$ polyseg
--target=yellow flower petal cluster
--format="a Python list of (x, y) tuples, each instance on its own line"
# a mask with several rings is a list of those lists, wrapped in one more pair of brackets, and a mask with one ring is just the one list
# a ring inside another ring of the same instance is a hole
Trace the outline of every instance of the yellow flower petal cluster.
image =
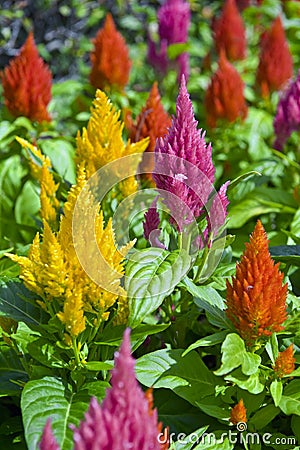
[[(122, 137), (124, 127), (124, 123), (120, 120), (120, 111), (117, 111), (105, 93), (98, 89), (96, 92), (96, 96), (91, 109), (91, 116), (88, 123), (87, 128), (83, 128), (82, 133), (78, 132), (77, 137), (77, 146), (76, 155), (78, 164), (83, 164), (86, 170), (87, 178), (89, 178), (98, 170), (110, 162), (131, 154), (144, 152), (149, 144), (149, 138), (147, 138), (135, 143), (131, 143), (130, 140), (125, 144)], [(128, 180), (124, 180), (120, 189), (123, 196), (131, 194), (135, 192), (137, 188), (137, 184), (134, 178), (130, 177)]]

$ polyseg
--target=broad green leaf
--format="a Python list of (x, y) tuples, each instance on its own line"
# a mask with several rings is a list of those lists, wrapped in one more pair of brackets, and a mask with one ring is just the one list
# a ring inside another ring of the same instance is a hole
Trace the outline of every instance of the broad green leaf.
[(14, 350), (6, 345), (0, 345), (0, 396), (16, 395), (20, 395), (22, 388), (23, 384), (28, 380), (28, 375), (21, 363), (21, 359)]
[(282, 245), (278, 246), (274, 246), (269, 248), (271, 256), (275, 261), (279, 261), (285, 263), (287, 263), (300, 267), (300, 245)]
[[(83, 419), (89, 404), (91, 396), (95, 394), (95, 385), (86, 385), (77, 393), (72, 392), (71, 387), (62, 380), (55, 377), (46, 377), (41, 379), (30, 381), (25, 385), (21, 398), (21, 405), (25, 436), (28, 447), (28, 450), (36, 450), (47, 419), (51, 418), (53, 431), (61, 450), (69, 450), (73, 449), (73, 441), (72, 437), (73, 433), (69, 426), (71, 424), (78, 426), (79, 422)], [(98, 382), (98, 393), (100, 397), (105, 395), (105, 390), (109, 385), (104, 382)]]
[(113, 363), (100, 362), (96, 361), (88, 361), (90, 362), (86, 362), (84, 366), (87, 370), (94, 371), (110, 370), (114, 367)]
[(197, 401), (201, 401), (205, 397), (214, 394), (216, 384), (220, 385), (220, 380), (211, 373), (197, 353), (192, 351), (184, 357), (182, 357), (183, 350), (173, 350), (163, 349), (144, 355), (137, 360), (136, 367), (137, 378), (144, 385), (150, 387), (172, 389), (176, 394), (195, 405)]
[(201, 410), (210, 416), (220, 420), (225, 420), (229, 418), (230, 412), (228, 405), (224, 404), (224, 403), (220, 397), (210, 396), (203, 399), (200, 400), (202, 401), (197, 401), (196, 404)]
[(270, 386), (270, 391), (276, 407), (279, 406), (280, 401), (281, 399), (283, 388), (282, 382), (278, 380), (273, 380)]
[(76, 179), (75, 173), (74, 154), (74, 148), (70, 142), (66, 139), (58, 138), (54, 138), (56, 139), (40, 140), (39, 143), (40, 147), (45, 154), (50, 158), (53, 166), (57, 173), (64, 179), (65, 179), (71, 183), (75, 183)]
[(214, 372), (217, 375), (222, 375), (226, 374), (230, 372), (241, 365), (242, 366), (242, 370), (245, 375), (251, 375), (257, 372), (258, 368), (260, 364), (261, 360), (260, 356), (254, 353), (247, 352), (245, 346), (244, 342), (239, 335), (235, 333), (230, 333), (232, 334), (227, 335), (223, 343), (221, 348), (222, 356), (222, 362), (221, 366), (218, 370)]
[(177, 435), (178, 440), (172, 445), (171, 444), (170, 450), (190, 450), (194, 448), (195, 442), (200, 442), (201, 438), (208, 428), (208, 426), (204, 426), (196, 430), (192, 433), (190, 435), (186, 435), (181, 433)]
[(259, 430), (264, 428), (267, 425), (280, 413), (280, 409), (272, 404), (263, 407), (258, 410), (249, 420), (249, 427), (253, 426), (255, 430)]
[(28, 290), (21, 282), (15, 281), (11, 281), (5, 282), (0, 280), (0, 315), (14, 319), (16, 321), (22, 321), (29, 324), (38, 325), (41, 323), (45, 322), (48, 316), (41, 308), (34, 305), (37, 295)]
[(134, 328), (141, 323), (146, 316), (156, 310), (161, 304), (166, 296), (172, 293), (175, 287), (186, 274), (190, 267), (191, 258), (184, 250), (171, 252), (157, 248), (151, 248), (136, 252), (131, 257), (126, 268), (126, 278), (125, 287), (128, 296), (130, 313), (129, 318), (129, 325)]
[(224, 379), (231, 382), (236, 384), (239, 387), (253, 394), (258, 394), (264, 391), (264, 386), (261, 382), (259, 376), (259, 372), (255, 373), (252, 375), (248, 376), (243, 373), (240, 369), (236, 369), (231, 373), (230, 374), (225, 376)]
[(202, 338), (198, 340), (192, 344), (183, 352), (182, 356), (184, 356), (192, 350), (197, 349), (195, 348), (203, 347), (212, 346), (220, 343), (223, 342), (226, 337), (228, 333), (228, 331), (221, 331), (208, 336)]
[(288, 415), (295, 414), (299, 416), (300, 416), (300, 400), (299, 398), (295, 398), (284, 395), (282, 395), (278, 407), (282, 410), (284, 414)]
[(276, 333), (273, 333), (268, 341), (265, 346), (265, 348), (271, 360), (272, 364), (274, 364), (276, 359), (278, 355), (278, 343)]
[(185, 52), (189, 51), (190, 47), (189, 43), (176, 43), (169, 45), (167, 48), (167, 52), (168, 58), (173, 59), (177, 58), (178, 56), (184, 52)]
[(60, 356), (58, 351), (58, 347), (51, 342), (47, 339), (42, 337), (38, 337), (38, 338), (34, 340), (27, 345), (27, 350), (32, 358), (44, 365), (48, 367), (58, 368), (62, 368), (67, 367), (67, 363)]

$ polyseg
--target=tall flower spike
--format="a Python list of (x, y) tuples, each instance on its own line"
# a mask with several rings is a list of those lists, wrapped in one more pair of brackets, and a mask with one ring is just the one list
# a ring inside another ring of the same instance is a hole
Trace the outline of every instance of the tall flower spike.
[(278, 269), (279, 264), (275, 265), (270, 255), (268, 248), (268, 241), (266, 233), (259, 219), (250, 238), (250, 243), (246, 243), (246, 248), (240, 261), (236, 267), (236, 276), (232, 278), (232, 285), (227, 279), (227, 293), (226, 302), (227, 306), (226, 313), (240, 335), (244, 340), (248, 347), (252, 347), (261, 338), (269, 336), (274, 332), (282, 331), (284, 327), (282, 325), (287, 316), (286, 308), (287, 284), (282, 285), (284, 275)]
[(103, 28), (98, 31), (96, 37), (93, 41), (94, 49), (90, 56), (92, 64), (92, 69), (90, 75), (90, 83), (97, 89), (101, 89), (106, 90), (112, 87), (119, 90), (123, 90), (128, 83), (131, 66), (131, 62), (129, 56), (129, 51), (122, 35), (117, 31), (111, 14), (108, 12)]
[(53, 434), (51, 426), (51, 419), (48, 419), (44, 428), (41, 440), (39, 444), (39, 450), (60, 450), (58, 445)]
[(259, 63), (256, 74), (256, 86), (260, 89), (262, 97), (267, 98), (274, 91), (280, 90), (293, 75), (293, 62), (286, 38), (280, 15), (273, 22), (269, 30), (265, 31), (261, 38), (260, 49)]
[(244, 96), (244, 84), (239, 74), (233, 66), (226, 58), (225, 53), (221, 50), (219, 61), (219, 66), (212, 78), (205, 95), (204, 103), (206, 111), (206, 117), (208, 125), (213, 128), (217, 126), (217, 121), (222, 119), (229, 122), (233, 122), (238, 118), (245, 119), (247, 115), (248, 110)]
[[(190, 23), (190, 8), (189, 3), (184, 0), (166, 0), (164, 4), (159, 9), (157, 14), (158, 20), (158, 31), (160, 39), (160, 47), (158, 51), (154, 43), (150, 38), (148, 44), (148, 61), (164, 73), (170, 63), (167, 54), (167, 46), (178, 43), (186, 43), (188, 38), (188, 31)], [(188, 53), (184, 52), (176, 58), (176, 62), (178, 69), (178, 79), (180, 80), (183, 74), (188, 79), (189, 71), (189, 57)]]
[(277, 109), (276, 115), (274, 121), (274, 129), (276, 137), (274, 144), (274, 148), (281, 151), (286, 141), (290, 136), (293, 131), (300, 131), (300, 69), (297, 77), (282, 94), (278, 104)]
[(34, 41), (32, 31), (20, 51), (19, 55), (12, 59), (8, 65), (1, 74), (1, 78), (3, 87), (3, 93), (5, 104), (10, 113), (15, 117), (24, 116), (33, 121), (41, 122), (46, 121), (51, 121), (51, 117), (47, 111), (47, 107), (51, 99), (51, 94), (52, 76), (48, 67), (40, 57)]
[[(171, 119), (164, 109), (156, 82), (153, 85), (146, 103), (141, 112), (136, 118), (135, 123), (128, 123), (129, 137), (132, 142), (137, 142), (142, 138), (149, 137), (150, 139), (149, 144), (145, 151), (148, 152), (154, 152), (156, 141), (157, 138), (165, 136), (171, 124)], [(144, 157), (140, 165), (140, 170), (146, 172), (142, 177), (152, 181), (151, 171), (153, 173), (154, 163), (154, 157), (151, 165)]]
[(295, 363), (293, 343), (290, 346), (286, 348), (283, 352), (279, 352), (278, 356), (277, 357), (273, 368), (275, 373), (278, 378), (282, 378), (283, 376), (291, 374), (295, 369)]
[[(155, 151), (155, 167), (153, 177), (157, 187), (174, 195), (167, 195), (165, 201), (170, 209), (182, 222), (176, 225), (181, 232), (185, 223), (189, 223), (194, 219), (191, 217), (184, 218), (187, 214), (191, 214), (196, 217), (200, 215), (212, 189), (212, 185), (214, 178), (215, 169), (212, 162), (212, 152), (211, 145), (205, 143), (205, 132), (197, 128), (198, 122), (195, 120), (192, 103), (189, 97), (184, 77), (182, 77), (179, 93), (176, 105), (176, 116), (173, 117), (172, 124), (166, 136), (157, 140)], [(181, 203), (176, 200), (180, 199)], [(199, 179), (200, 174), (202, 179)]]
[(134, 367), (136, 361), (131, 357), (130, 334), (130, 329), (126, 329), (120, 349), (115, 355), (115, 366), (112, 372), (111, 389), (107, 391), (106, 396), (101, 406), (99, 404), (96, 398), (92, 398), (87, 412), (84, 419), (80, 424), (78, 428), (73, 427), (74, 433), (74, 450), (89, 450), (92, 448), (97, 448), (102, 450), (123, 449), (127, 448), (133, 450), (162, 450), (167, 448), (165, 445), (161, 446), (158, 441), (158, 435), (162, 426), (158, 424), (157, 411), (156, 409), (149, 408), (149, 401), (136, 380)]
[(245, 423), (247, 422), (246, 409), (244, 405), (243, 399), (241, 398), (237, 404), (231, 409), (230, 416), (230, 420), (232, 424), (236, 425), (241, 422)]
[(246, 35), (243, 20), (238, 10), (235, 0), (226, 0), (222, 10), (221, 16), (217, 19), (215, 19), (212, 26), (214, 37), (215, 46), (219, 54), (222, 48), (223, 49), (228, 59), (234, 61), (244, 59), (246, 55)]

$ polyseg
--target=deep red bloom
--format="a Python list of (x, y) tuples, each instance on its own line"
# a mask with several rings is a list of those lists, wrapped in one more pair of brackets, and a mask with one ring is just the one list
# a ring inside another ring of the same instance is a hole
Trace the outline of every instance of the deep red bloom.
[(268, 336), (275, 332), (283, 330), (282, 324), (285, 320), (287, 316), (286, 307), (287, 284), (282, 285), (284, 274), (279, 271), (278, 264), (275, 265), (270, 255), (268, 248), (268, 239), (262, 224), (258, 219), (255, 229), (250, 237), (250, 243), (246, 243), (246, 248), (241, 259), (236, 268), (236, 276), (232, 278), (232, 286), (227, 279), (227, 295), (226, 302), (227, 306), (226, 313), (228, 317), (232, 322), (236, 329), (247, 345), (251, 347), (258, 339), (264, 336)]
[(244, 23), (236, 4), (235, 0), (226, 0), (222, 10), (221, 16), (213, 21), (212, 27), (214, 34), (214, 39), (216, 48), (219, 53), (223, 48), (228, 59), (233, 61), (245, 58), (246, 54), (246, 39)]
[(244, 96), (244, 84), (239, 74), (226, 58), (224, 51), (221, 51), (219, 62), (219, 66), (212, 78), (209, 86), (206, 92), (204, 103), (207, 115), (206, 119), (209, 126), (212, 127), (216, 126), (218, 119), (224, 119), (230, 122), (234, 121), (239, 117), (245, 120), (248, 110)]
[(94, 44), (94, 49), (90, 56), (92, 64), (92, 69), (90, 75), (90, 81), (93, 86), (100, 89), (105, 90), (111, 87), (121, 90), (125, 87), (128, 82), (131, 65), (131, 61), (129, 57), (129, 51), (122, 35), (117, 30), (111, 14), (108, 13), (103, 27), (98, 32), (93, 42)]
[(32, 32), (30, 32), (27, 39), (21, 49), (19, 55), (12, 59), (8, 65), (1, 74), (5, 104), (10, 113), (15, 117), (24, 116), (33, 121), (41, 122), (46, 121), (51, 121), (51, 117), (47, 111), (47, 106), (51, 99), (51, 94), (52, 76), (50, 70), (39, 55)]
[(286, 38), (283, 26), (279, 15), (273, 22), (270, 29), (264, 32), (261, 38), (259, 63), (256, 75), (256, 85), (260, 90), (263, 97), (267, 98), (271, 92), (281, 89), (284, 85), (293, 75), (293, 62)]
[(280, 378), (291, 373), (295, 370), (295, 364), (294, 351), (293, 344), (292, 344), (283, 351), (279, 353), (277, 357), (273, 368), (276, 375)]

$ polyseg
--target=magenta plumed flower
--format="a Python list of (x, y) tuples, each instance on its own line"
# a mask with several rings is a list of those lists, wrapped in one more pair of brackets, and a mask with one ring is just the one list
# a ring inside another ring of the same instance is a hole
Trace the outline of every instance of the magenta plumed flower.
[(42, 450), (60, 450), (58, 445), (53, 434), (51, 426), (51, 419), (48, 419), (45, 426), (43, 433), (42, 438), (39, 444), (39, 449)]
[[(195, 119), (192, 103), (187, 90), (184, 76), (183, 75), (176, 105), (176, 116), (172, 119), (172, 124), (166, 136), (157, 140), (155, 151), (155, 165), (153, 178), (165, 201), (170, 210), (172, 218), (172, 223), (176, 223), (178, 231), (183, 231), (184, 227), (198, 217), (204, 211), (204, 207), (207, 203), (214, 190), (213, 186), (215, 170), (212, 160), (212, 150), (211, 145), (205, 142), (205, 131), (197, 128), (198, 123)], [(220, 194), (216, 196), (214, 201), (219, 203), (218, 214), (213, 221), (224, 223), (226, 216), (226, 208), (228, 201), (226, 195), (226, 186), (224, 186)]]
[[(189, 3), (184, 0), (167, 0), (159, 9), (157, 14), (158, 20), (158, 30), (160, 41), (160, 45), (158, 49), (150, 37), (149, 39), (148, 46), (148, 60), (152, 65), (162, 72), (165, 72), (170, 64), (167, 54), (167, 46), (178, 43), (186, 43), (188, 38), (188, 31), (190, 23), (190, 8)], [(178, 70), (178, 77), (180, 81), (182, 74), (188, 79), (189, 69), (189, 57), (188, 53), (184, 52), (177, 57), (175, 62)]]
[(300, 131), (300, 69), (297, 78), (292, 82), (291, 82), (288, 88), (283, 92), (278, 104), (277, 109), (276, 115), (274, 121), (274, 127), (276, 138), (274, 144), (274, 148), (281, 151), (286, 141), (290, 136), (293, 131)]
[(157, 197), (152, 203), (150, 207), (144, 216), (143, 228), (144, 230), (144, 236), (150, 243), (152, 247), (165, 248), (163, 244), (159, 240), (160, 233), (160, 229), (158, 228), (160, 223), (160, 219), (159, 215), (157, 211)]

